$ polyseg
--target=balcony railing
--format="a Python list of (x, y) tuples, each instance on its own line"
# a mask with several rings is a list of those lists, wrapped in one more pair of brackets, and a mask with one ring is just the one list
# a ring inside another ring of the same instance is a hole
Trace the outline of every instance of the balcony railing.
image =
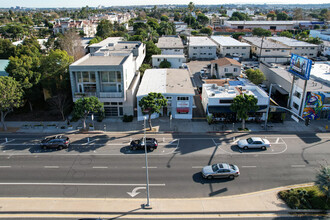
[(123, 94), (120, 92), (100, 92), (100, 96), (98, 97), (103, 98), (123, 98)]
[(96, 94), (98, 93), (95, 92), (75, 92), (74, 95), (75, 98), (87, 97), (94, 96), (98, 96)]

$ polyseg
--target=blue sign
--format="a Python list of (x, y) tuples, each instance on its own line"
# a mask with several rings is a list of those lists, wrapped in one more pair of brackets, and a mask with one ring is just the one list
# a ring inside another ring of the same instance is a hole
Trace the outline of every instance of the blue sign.
[(309, 80), (311, 68), (312, 66), (312, 61), (309, 59), (299, 56), (295, 54), (292, 54), (291, 59), (289, 70), (289, 72), (290, 72), (304, 80)]

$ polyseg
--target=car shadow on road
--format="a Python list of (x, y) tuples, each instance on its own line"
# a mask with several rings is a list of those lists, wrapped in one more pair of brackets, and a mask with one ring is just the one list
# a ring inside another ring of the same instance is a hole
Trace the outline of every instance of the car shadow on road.
[(199, 183), (205, 185), (203, 184), (208, 184), (210, 189), (210, 191), (209, 196), (212, 197), (222, 193), (224, 193), (228, 191), (227, 187), (222, 188), (218, 190), (214, 191), (213, 187), (215, 186), (213, 185), (219, 186), (220, 184), (220, 187), (222, 183), (227, 183), (233, 181), (231, 180), (226, 178), (222, 178), (206, 179), (202, 177), (202, 173), (200, 172), (196, 172), (198, 173), (193, 174), (192, 178), (194, 182)]
[(230, 149), (234, 152), (243, 153), (255, 153), (267, 151), (267, 149), (263, 150), (264, 149), (257, 149), (259, 148), (255, 149), (249, 149), (245, 150), (240, 148), (236, 145), (232, 145)]
[[(130, 146), (125, 146), (120, 149), (120, 153), (124, 154), (128, 154), (139, 155), (145, 154), (145, 150), (132, 150), (131, 151)], [(147, 150), (148, 155), (149, 154), (155, 152), (153, 151)], [(155, 151), (157, 151), (156, 149)]]

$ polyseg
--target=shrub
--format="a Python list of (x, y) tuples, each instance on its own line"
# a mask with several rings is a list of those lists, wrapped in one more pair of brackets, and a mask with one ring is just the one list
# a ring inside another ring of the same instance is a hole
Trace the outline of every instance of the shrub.
[(129, 116), (125, 114), (123, 117), (123, 122), (132, 122), (133, 120), (133, 115), (129, 115)]
[(290, 208), (298, 208), (300, 205), (300, 201), (296, 196), (292, 195), (288, 198), (288, 201), (287, 201)]

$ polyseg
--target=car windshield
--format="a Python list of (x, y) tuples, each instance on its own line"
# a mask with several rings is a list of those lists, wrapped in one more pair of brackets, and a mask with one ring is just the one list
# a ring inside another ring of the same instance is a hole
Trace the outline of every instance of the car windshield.
[(229, 164), (231, 168), (231, 169), (236, 170), (236, 167), (234, 165), (230, 164)]
[(247, 141), (249, 144), (253, 143), (253, 142), (252, 138), (248, 138)]
[(212, 168), (213, 172), (217, 172), (219, 169), (217, 164), (213, 164), (215, 165), (212, 165)]

